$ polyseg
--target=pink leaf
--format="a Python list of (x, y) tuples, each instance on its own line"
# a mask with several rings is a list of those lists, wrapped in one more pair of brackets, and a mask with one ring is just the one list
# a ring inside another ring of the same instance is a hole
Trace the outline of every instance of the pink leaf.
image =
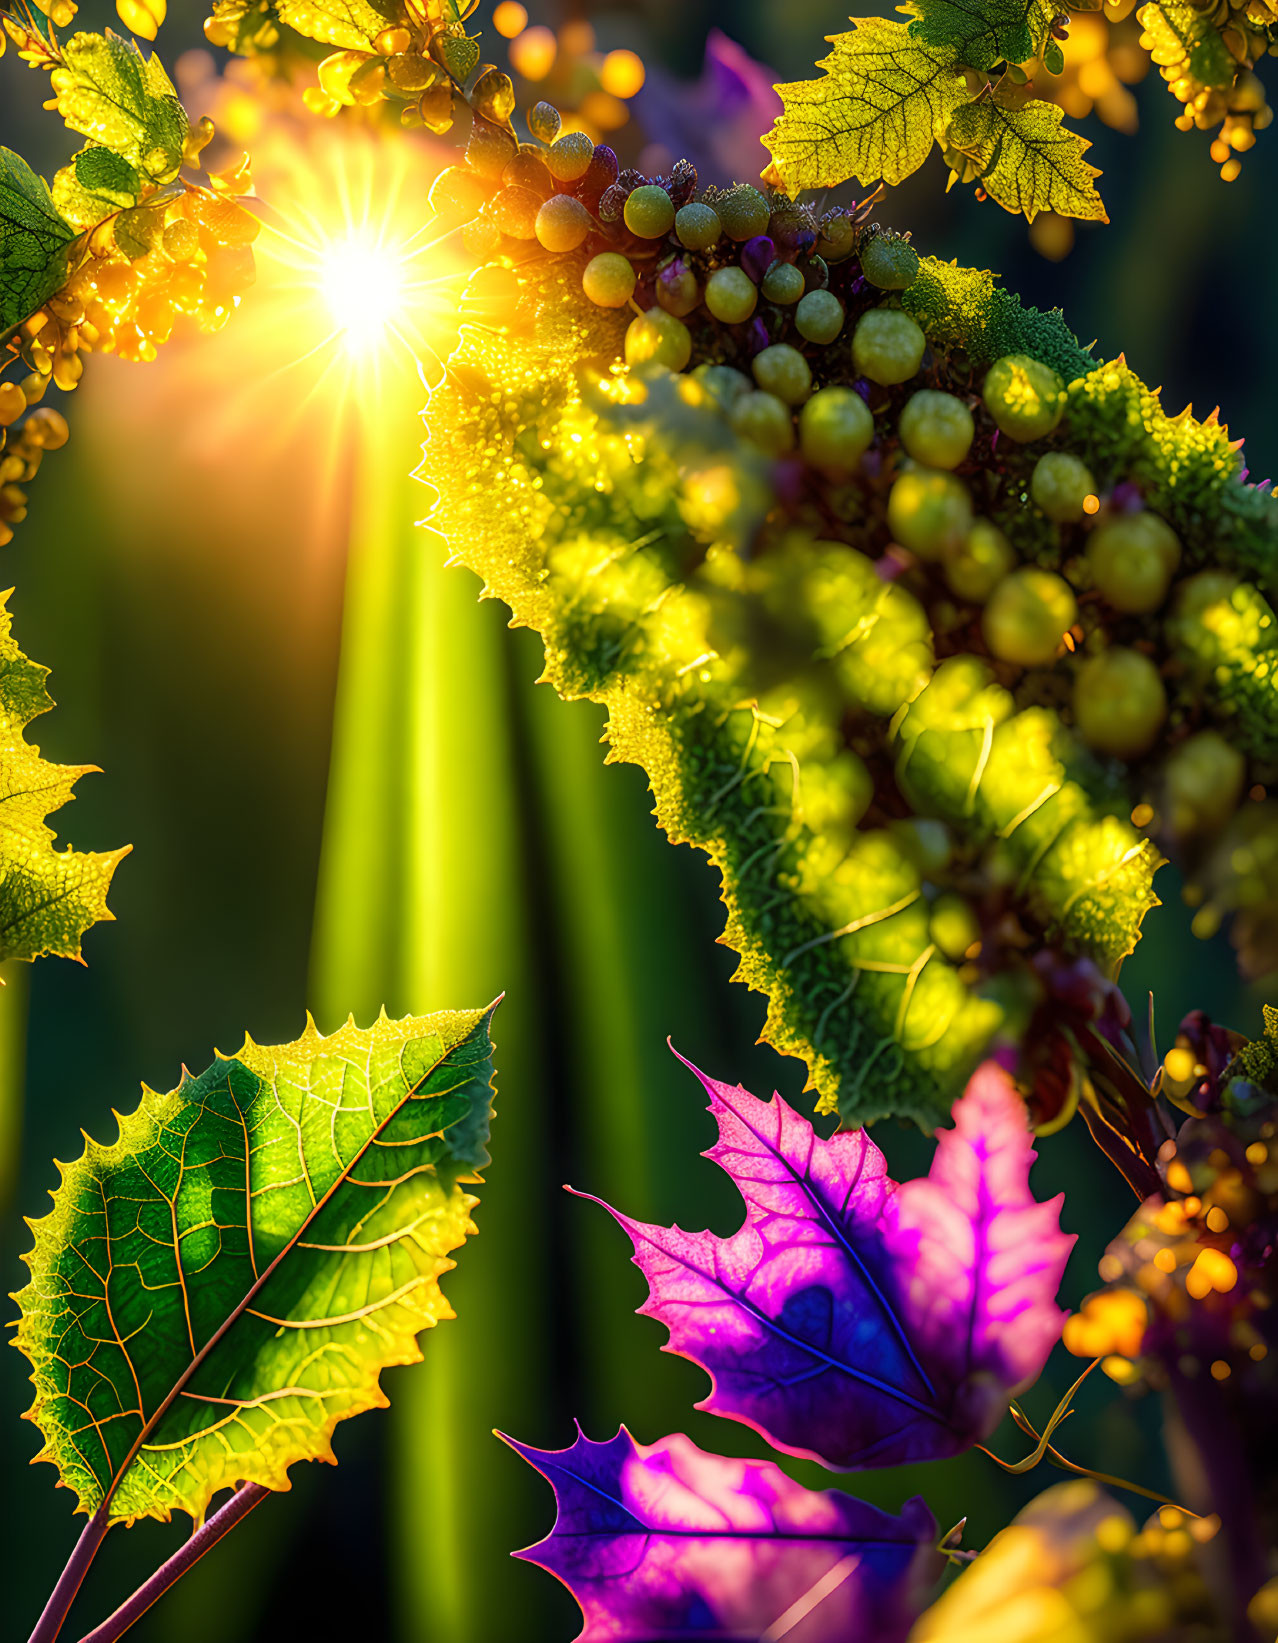
[(579, 1643), (669, 1643), (682, 1639), (730, 1639), (737, 1643), (821, 1643), (835, 1639), (858, 1643), (898, 1643), (943, 1566), (935, 1547), (937, 1525), (920, 1499), (909, 1500), (898, 1518), (838, 1491), (812, 1492), (793, 1482), (772, 1462), (729, 1459), (702, 1452), (687, 1436), (673, 1435), (650, 1445), (637, 1444), (623, 1426), (612, 1440), (597, 1444), (581, 1434), (566, 1451), (542, 1451), (504, 1439), (552, 1483), (558, 1500), (555, 1528), (541, 1543), (518, 1554), (557, 1575), (581, 1605), (585, 1622)]
[(990, 1434), (1012, 1393), (1039, 1372), (1064, 1322), (1054, 1299), (1073, 1240), (1058, 1228), (1058, 1201), (1039, 1206), (1028, 1193), (1028, 1170), (1034, 1158), (1023, 1105), (1006, 1075), (991, 1062), (980, 1070), (955, 1108), (956, 1129), (942, 1134), (929, 1178), (897, 1187), (887, 1176), (882, 1154), (862, 1131), (822, 1138), (777, 1095), (769, 1103), (700, 1075), (721, 1135), (708, 1154), (732, 1176), (745, 1199), (745, 1223), (731, 1238), (648, 1225), (613, 1213), (630, 1236), (651, 1292), (641, 1311), (667, 1325), (669, 1350), (690, 1358), (710, 1372), (713, 1389), (700, 1407), (754, 1426), (776, 1447), (842, 1468), (890, 1465), (953, 1454)]

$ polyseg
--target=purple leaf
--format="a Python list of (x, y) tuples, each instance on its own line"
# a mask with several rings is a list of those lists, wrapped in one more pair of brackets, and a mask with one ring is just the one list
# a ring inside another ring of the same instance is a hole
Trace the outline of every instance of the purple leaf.
[(841, 1468), (890, 1465), (951, 1455), (990, 1435), (1012, 1394), (1038, 1373), (1064, 1323), (1054, 1299), (1072, 1242), (1058, 1227), (1058, 1203), (1036, 1205), (1026, 1185), (1033, 1154), (1022, 1102), (1002, 1070), (987, 1062), (955, 1107), (956, 1129), (942, 1133), (929, 1177), (898, 1188), (887, 1176), (884, 1157), (864, 1132), (843, 1132), (824, 1140), (777, 1095), (769, 1103), (700, 1075), (721, 1135), (707, 1154), (730, 1174), (745, 1200), (745, 1224), (729, 1238), (638, 1223), (611, 1211), (630, 1236), (651, 1293), (640, 1311), (667, 1325), (667, 1349), (691, 1359), (711, 1374), (712, 1391), (699, 1407), (749, 1424), (778, 1448)]
[(652, 1643), (686, 1639), (818, 1643), (836, 1639), (867, 1643), (898, 1643), (941, 1570), (934, 1519), (920, 1498), (909, 1501), (898, 1518), (837, 1491), (807, 1491), (768, 1461), (729, 1459), (703, 1452), (685, 1435), (673, 1435), (650, 1445), (637, 1444), (623, 1426), (612, 1440), (597, 1444), (580, 1433), (570, 1449), (546, 1452), (504, 1439), (550, 1481), (558, 1498), (555, 1526), (547, 1538), (518, 1555), (559, 1577), (581, 1605), (585, 1622), (579, 1643)]

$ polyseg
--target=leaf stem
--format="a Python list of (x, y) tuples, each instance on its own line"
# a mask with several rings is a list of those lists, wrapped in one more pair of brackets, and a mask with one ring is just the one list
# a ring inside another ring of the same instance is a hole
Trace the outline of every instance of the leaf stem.
[(59, 1634), (85, 1576), (109, 1527), (108, 1507), (105, 1502), (87, 1521), (31, 1635), (29, 1643), (54, 1643)]
[(270, 1491), (258, 1484), (246, 1484), (237, 1490), (225, 1504), (209, 1517), (159, 1569), (105, 1620), (81, 1639), (79, 1643), (114, 1643), (183, 1575), (208, 1551), (258, 1505)]

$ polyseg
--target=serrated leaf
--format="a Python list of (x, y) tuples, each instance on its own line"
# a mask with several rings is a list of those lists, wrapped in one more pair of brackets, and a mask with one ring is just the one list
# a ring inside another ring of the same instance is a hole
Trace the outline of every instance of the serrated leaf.
[(480, 49), (477, 40), (467, 36), (449, 34), (440, 37), (438, 44), (446, 68), (453, 79), (459, 83), (464, 82), (473, 71), (479, 61)]
[(0, 333), (22, 322), (56, 291), (66, 279), (69, 247), (76, 231), (60, 214), (48, 187), (16, 153), (0, 146)]
[(32, 1363), (36, 1398), (29, 1415), (45, 1437), (40, 1458), (52, 1461), (87, 1513), (105, 1506), (111, 1521), (187, 1511), (199, 1519), (214, 1492), (246, 1481), (281, 1490), (295, 1461), (333, 1458), (330, 1441), (337, 1422), (388, 1401), (378, 1382), (383, 1368), (419, 1361), (418, 1333), (452, 1314), (438, 1283), (469, 1233), (475, 1197), (463, 1189), (485, 1163), (491, 1096), (490, 1009), (347, 1025), (323, 1037), (309, 1020), (301, 1039), (278, 1048), (246, 1044), (165, 1096), (148, 1089), (111, 1147), (88, 1140), (83, 1157), (63, 1169), (52, 1212), (36, 1223), (16, 1342)]
[(189, 127), (184, 109), (157, 55), (147, 57), (136, 43), (108, 31), (104, 34), (76, 33), (62, 47), (62, 63), (50, 77), (59, 112), (69, 128), (116, 152), (154, 181), (170, 181), (179, 171)]
[(936, 48), (951, 47), (964, 65), (984, 72), (999, 62), (1022, 63), (1037, 55), (1047, 38), (1056, 8), (1046, 0), (924, 0), (917, 0), (914, 19), (909, 25), (910, 38)]
[(762, 1643), (787, 1636), (899, 1643), (943, 1565), (936, 1549), (936, 1522), (920, 1497), (909, 1500), (898, 1518), (841, 1492), (805, 1490), (769, 1461), (731, 1459), (704, 1452), (681, 1433), (642, 1446), (623, 1426), (609, 1442), (592, 1442), (581, 1433), (566, 1451), (541, 1450), (503, 1439), (553, 1485), (557, 1509), (554, 1530), (536, 1546), (515, 1554), (556, 1575), (580, 1603), (585, 1623), (577, 1643), (672, 1643), (696, 1639)]
[(953, 46), (931, 46), (912, 39), (907, 24), (873, 18), (857, 22), (852, 31), (831, 38), (835, 50), (817, 66), (825, 70), (825, 78), (777, 86), (785, 109), (764, 141), (787, 192), (834, 186), (854, 177), (863, 184), (896, 184), (919, 167), (969, 94)]
[(999, 1066), (990, 1061), (977, 1071), (953, 1111), (955, 1128), (941, 1131), (929, 1176), (897, 1186), (887, 1175), (885, 1159), (863, 1129), (823, 1138), (776, 1094), (770, 1103), (700, 1074), (720, 1136), (707, 1153), (738, 1186), (745, 1204), (744, 1225), (730, 1238), (645, 1224), (610, 1210), (631, 1239), (651, 1294), (640, 1310), (669, 1329), (668, 1348), (708, 1371), (713, 1387), (698, 1408), (751, 1425), (775, 1447), (841, 1469), (888, 1466), (957, 1454), (990, 1434), (1013, 1395), (1037, 1377), (1065, 1321), (1054, 1300), (1073, 1241), (1058, 1226), (1061, 1197), (1040, 1205), (1027, 1187), (1033, 1153), (1024, 1104)]
[(964, 105), (952, 115), (947, 141), (972, 159), (980, 169), (982, 186), (990, 198), (1010, 212), (1022, 212), (1030, 223), (1041, 210), (1068, 217), (1105, 222), (1109, 221), (1093, 180), (1102, 173), (1082, 158), (1091, 145), (1086, 139), (1062, 126), (1063, 110), (1056, 104), (1036, 100), (1019, 107), (1009, 106), (996, 94)]
[(386, 17), (366, 0), (281, 0), (278, 9), (279, 20), (308, 39), (339, 49), (369, 51), (377, 35), (387, 27)]
[[(1193, 82), (1194, 90), (1223, 90), (1232, 86), (1237, 68), (1210, 10), (1200, 10), (1187, 0), (1152, 0), (1136, 12), (1144, 33), (1141, 41), (1167, 79), (1184, 76)], [(1195, 92), (1191, 91), (1182, 100), (1189, 101)]]
[(54, 834), (44, 819), (72, 798), (76, 780), (97, 767), (52, 765), (24, 738), (27, 724), (54, 705), (44, 686), (49, 670), (27, 659), (13, 640), (7, 603), (12, 589), (0, 596), (0, 957), (30, 960), (47, 953), (79, 960), (82, 935), (95, 923), (113, 919), (105, 903), (112, 873), (130, 846), (105, 854), (53, 849)]
[(127, 209), (136, 204), (143, 186), (142, 177), (136, 167), (112, 150), (100, 145), (90, 145), (75, 156), (72, 162), (58, 171), (53, 184), (53, 200), (66, 218), (82, 231), (94, 226), (115, 212)]

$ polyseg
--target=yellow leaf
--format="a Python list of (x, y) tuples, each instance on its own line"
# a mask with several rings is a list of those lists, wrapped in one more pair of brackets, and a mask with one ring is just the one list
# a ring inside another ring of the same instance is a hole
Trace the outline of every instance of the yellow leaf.
[(764, 141), (788, 192), (834, 186), (853, 177), (866, 186), (882, 181), (894, 186), (919, 167), (969, 94), (952, 47), (927, 45), (911, 38), (908, 25), (872, 17), (856, 24), (852, 31), (830, 38), (835, 51), (818, 66), (826, 70), (825, 78), (777, 86), (785, 109)]
[(1030, 223), (1040, 211), (1052, 211), (1061, 216), (1104, 222), (1109, 220), (1093, 181), (1102, 173), (1082, 158), (1091, 145), (1086, 139), (1062, 126), (1063, 111), (1057, 104), (1035, 101), (1017, 108), (997, 94), (962, 106), (952, 115), (947, 142), (972, 160), (979, 170), (981, 186), (994, 201), (1012, 213), (1023, 212)]
[(54, 835), (44, 818), (73, 798), (73, 788), (79, 776), (97, 767), (51, 765), (24, 736), (28, 722), (54, 705), (45, 690), (46, 669), (28, 660), (10, 636), (9, 592), (0, 594), (0, 958), (32, 959), (50, 953), (79, 960), (81, 936), (93, 923), (114, 918), (105, 904), (113, 870), (130, 847), (105, 854), (53, 849)]

